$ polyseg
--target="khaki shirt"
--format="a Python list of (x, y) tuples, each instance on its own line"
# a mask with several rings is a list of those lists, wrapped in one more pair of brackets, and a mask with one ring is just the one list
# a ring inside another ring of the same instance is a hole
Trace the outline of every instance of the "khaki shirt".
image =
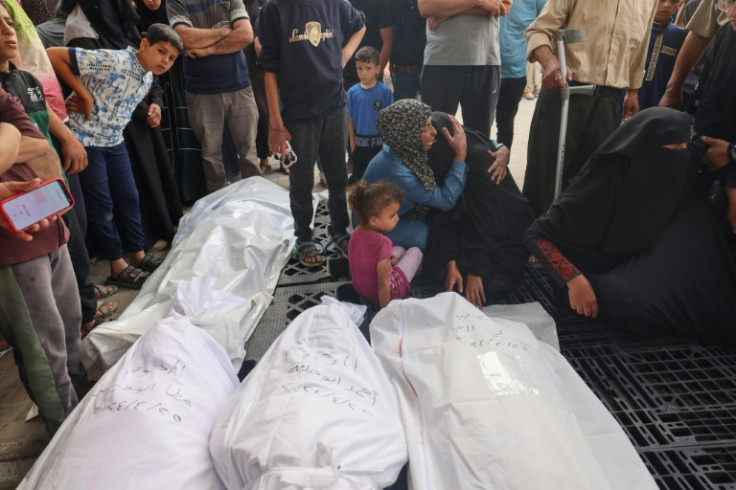
[(621, 0), (617, 1), (585, 0), (550, 0), (537, 18), (525, 32), (528, 45), (527, 56), (528, 60), (536, 48), (545, 45), (549, 46), (556, 55), (557, 49), (557, 29), (581, 29), (586, 31), (586, 41), (567, 45), (565, 52), (567, 66), (572, 72), (574, 81), (618, 88), (638, 89), (642, 83), (649, 36), (658, 0)]
[(717, 0), (702, 0), (686, 27), (687, 30), (709, 39), (714, 37), (719, 27), (725, 24), (728, 20), (727, 13), (718, 8), (717, 4)]

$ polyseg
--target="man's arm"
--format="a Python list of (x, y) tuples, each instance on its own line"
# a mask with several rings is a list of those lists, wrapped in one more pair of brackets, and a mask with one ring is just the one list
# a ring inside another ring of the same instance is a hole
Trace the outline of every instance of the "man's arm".
[(20, 131), (13, 125), (6, 122), (0, 122), (0, 151), (0, 175), (6, 172), (17, 160), (21, 144), (22, 137)]
[[(631, 56), (629, 64), (629, 83), (627, 88), (630, 90), (638, 90), (642, 85), (645, 73), (645, 63), (649, 45), (650, 35), (657, 8), (657, 2), (655, 2), (650, 12), (650, 16), (646, 25), (646, 29), (637, 49)], [(638, 98), (637, 96), (636, 108), (638, 113)]]
[[(555, 0), (547, 3), (533, 23), (524, 32), (527, 42), (527, 59), (531, 62), (537, 61), (544, 67), (544, 62), (556, 64), (557, 69), (559, 69), (559, 62), (554, 54), (557, 30), (566, 25), (571, 11), (575, 4), (575, 0)], [(561, 73), (556, 83), (553, 76), (544, 84), (549, 88), (563, 88)], [(544, 73), (550, 76), (550, 71)], [(539, 49), (544, 47), (548, 49)]]
[(53, 136), (60, 142), (62, 155), (64, 159), (64, 169), (68, 175), (71, 175), (80, 172), (86, 168), (88, 163), (86, 150), (73, 133), (61, 120), (47, 104), (47, 110), (49, 114), (49, 133)]
[(232, 30), (230, 27), (221, 27), (210, 29), (197, 28), (178, 23), (174, 28), (181, 38), (186, 49), (198, 49), (205, 48), (214, 44), (229, 35)]
[(418, 0), (418, 8), (421, 15), (426, 18), (430, 17), (445, 18), (460, 14), (474, 14), (474, 9), (478, 8), (486, 13), (481, 15), (490, 15), (496, 17), (502, 15), (503, 4), (501, 0), (454, 0), (450, 2), (446, 0)]
[(666, 90), (659, 103), (659, 106), (669, 107), (679, 109), (682, 103), (682, 87), (686, 78), (701, 56), (711, 40), (692, 31), (688, 33), (676, 59), (674, 67), (670, 78), (667, 84)]
[(233, 24), (233, 28), (228, 34), (211, 45), (201, 48), (187, 49), (186, 55), (192, 58), (196, 58), (213, 55), (231, 54), (241, 50), (252, 43), (254, 38), (251, 24), (249, 19), (243, 18), (238, 20)]
[[(543, 84), (550, 89), (563, 89), (564, 85), (559, 60), (553, 53), (550, 47), (546, 45), (539, 45), (531, 54), (529, 60), (532, 62), (539, 62), (542, 68), (543, 76)], [(572, 73), (568, 68), (567, 73), (567, 80), (572, 82)]]
[(355, 152), (355, 138), (354, 119), (351, 117), (349, 117), (348, 122), (348, 127), (349, 145), (351, 152)]
[(265, 86), (270, 122), (269, 141), (268, 139), (269, 148), (274, 155), (281, 155), (282, 159), (285, 148), (285, 142), (291, 140), (291, 136), (284, 124), (281, 116), (279, 98), (278, 75), (272, 72), (265, 72)]
[(48, 151), (53, 152), (47, 140), (39, 138), (27, 136), (22, 136), (19, 151), (14, 163), (27, 163), (39, 157), (47, 157)]
[(353, 55), (355, 51), (359, 45), (366, 31), (366, 27), (365, 26), (360, 29), (351, 35), (347, 42), (345, 44), (342, 49), (342, 68), (344, 69), (347, 62)]
[(385, 69), (387, 65), (391, 55), (393, 44), (393, 27), (389, 27), (385, 28), (382, 28), (379, 30), (383, 45), (379, 54), (379, 64), (380, 68), (379, 75), (379, 82), (383, 74)]

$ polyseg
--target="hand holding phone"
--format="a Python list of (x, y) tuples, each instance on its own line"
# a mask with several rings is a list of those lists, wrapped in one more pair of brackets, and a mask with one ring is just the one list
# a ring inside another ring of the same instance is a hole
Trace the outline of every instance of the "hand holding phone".
[(285, 147), (282, 154), (276, 153), (274, 156), (276, 159), (281, 161), (283, 156), (283, 168), (288, 169), (297, 162), (297, 156), (293, 150), (288, 140), (285, 140)]
[(73, 206), (74, 201), (63, 180), (55, 179), (41, 185), (40, 179), (35, 179), (29, 182), (4, 182), (0, 184), (0, 226), (8, 229), (17, 236), (26, 241), (33, 240), (33, 235), (29, 234), (47, 226), (51, 222), (55, 220), (59, 214), (65, 212)]

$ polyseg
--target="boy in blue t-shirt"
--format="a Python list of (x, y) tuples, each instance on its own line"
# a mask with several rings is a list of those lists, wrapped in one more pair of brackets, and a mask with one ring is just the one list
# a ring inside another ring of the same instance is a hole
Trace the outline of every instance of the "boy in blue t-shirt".
[[(163, 261), (157, 256), (145, 254), (138, 194), (123, 137), (123, 130), (130, 120), (133, 111), (148, 92), (154, 75), (161, 75), (169, 70), (183, 49), (182, 41), (173, 29), (163, 24), (153, 24), (148, 29), (139, 50), (89, 50), (55, 47), (46, 49), (56, 74), (75, 92), (67, 99), (70, 127), (87, 151), (89, 165), (80, 175), (91, 233), (106, 259), (110, 261), (110, 275), (107, 284), (136, 289), (140, 288), (147, 277)], [(123, 257), (123, 251), (131, 252), (131, 266)], [(116, 222), (121, 226), (119, 234)]]
[(376, 123), (379, 112), (393, 103), (393, 96), (389, 88), (379, 80), (381, 74), (378, 49), (368, 46), (364, 46), (355, 53), (355, 65), (360, 83), (352, 86), (347, 93), (347, 107), (349, 114), (348, 132), (353, 164), (353, 173), (350, 181), (357, 181), (361, 179), (371, 159), (381, 150), (382, 142), (379, 136)]
[(333, 237), (332, 241), (346, 258), (349, 236), (346, 231), (349, 224), (345, 192), (347, 180), (345, 157), (347, 126), (346, 96), (343, 84), (343, 67), (358, 46), (365, 31), (364, 14), (354, 9), (347, 0), (322, 0), (318, 1), (270, 0), (263, 7), (258, 18), (257, 41), (260, 45), (259, 63), (264, 69), (270, 124), (269, 147), (274, 154), (286, 154), (286, 141), (290, 143), (299, 160), (290, 168), (290, 205), (295, 224), (296, 246), (300, 262), (307, 267), (320, 266), (323, 261), (320, 246), (313, 239), (311, 225), (313, 215), (312, 192), (314, 177), (314, 163), (319, 155), (329, 192), (329, 206)]

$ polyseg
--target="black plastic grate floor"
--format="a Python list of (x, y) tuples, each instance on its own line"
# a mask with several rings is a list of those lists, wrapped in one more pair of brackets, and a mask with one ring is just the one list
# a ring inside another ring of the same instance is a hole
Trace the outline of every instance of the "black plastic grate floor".
[[(661, 488), (670, 490), (736, 489), (736, 350), (703, 346), (681, 337), (645, 339), (619, 328), (581, 317), (571, 311), (542, 266), (529, 263), (522, 284), (497, 302), (506, 304), (539, 301), (556, 321), (562, 353), (622, 426)], [(319, 303), (322, 295), (327, 294), (339, 299), (369, 305), (361, 330), (367, 336), (367, 326), (378, 309), (359, 297), (348, 280), (347, 262), (338, 255), (327, 253), (328, 263), (325, 267), (307, 269), (292, 258), (282, 272), (273, 301), (246, 346), (248, 359), (258, 360), (273, 341), (299, 313)], [(315, 237), (326, 244), (329, 238), (327, 205), (323, 200), (318, 208), (315, 220)], [(411, 296), (421, 298), (432, 297), (442, 287), (419, 276), (412, 284)], [(401, 479), (391, 489), (403, 490), (407, 484)]]
[(657, 482), (660, 488), (664, 490), (687, 490), (704, 489), (733, 490), (736, 486), (736, 445), (729, 446), (714, 446), (688, 447), (668, 450), (640, 452), (642, 458)]

